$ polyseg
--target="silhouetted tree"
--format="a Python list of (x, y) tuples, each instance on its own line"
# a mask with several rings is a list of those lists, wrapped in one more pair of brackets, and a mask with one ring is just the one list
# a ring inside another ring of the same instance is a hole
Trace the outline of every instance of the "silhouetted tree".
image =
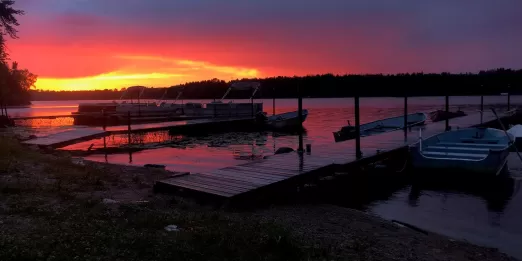
[(0, 0), (0, 81), (0, 104), (2, 104), (2, 114), (7, 113), (6, 106), (9, 105), (21, 105), (30, 103), (30, 89), (35, 83), (38, 77), (25, 69), (19, 69), (17, 62), (12, 62), (11, 67), (9, 65), (9, 58), (5, 46), (6, 41), (5, 36), (7, 35), (13, 38), (17, 38), (17, 32), (16, 28), (19, 24), (16, 17), (25, 13), (21, 10), (13, 9), (14, 0)]

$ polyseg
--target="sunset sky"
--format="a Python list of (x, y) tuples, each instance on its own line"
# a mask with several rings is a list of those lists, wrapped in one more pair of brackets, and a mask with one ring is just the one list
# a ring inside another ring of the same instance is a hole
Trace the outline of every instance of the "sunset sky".
[(439, 72), (443, 71), (462, 72), (501, 67), (522, 68), (522, 29), (522, 0), (461, 0), (457, 1), (383, 0), (257, 0), (17, 0), (16, 7), (25, 10), (26, 15), (20, 18), (19, 39), (8, 40), (8, 49), (12, 59), (39, 76), (37, 89), (68, 90), (118, 88), (134, 85), (157, 87), (169, 86), (191, 81), (215, 78), (226, 80), (239, 78), (330, 73), (340, 74), (355, 73)]

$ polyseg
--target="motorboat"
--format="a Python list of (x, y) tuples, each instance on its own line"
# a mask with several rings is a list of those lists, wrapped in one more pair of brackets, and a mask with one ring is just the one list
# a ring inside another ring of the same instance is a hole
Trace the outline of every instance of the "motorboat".
[(268, 126), (273, 129), (291, 129), (300, 127), (306, 119), (308, 115), (308, 110), (304, 109), (302, 112), (302, 117), (300, 122), (298, 111), (289, 112), (275, 115), (267, 117), (263, 115), (263, 122)]
[(415, 145), (410, 146), (410, 154), (413, 168), (430, 169), (454, 169), (490, 175), (498, 175), (506, 164), (509, 153), (509, 149), (512, 145), (513, 135), (502, 130), (490, 128), (466, 128), (441, 133), (423, 140), (422, 136)]
[(432, 122), (437, 122), (459, 117), (466, 116), (467, 114), (459, 109), (460, 110), (454, 111), (456, 112), (451, 111), (437, 110), (429, 113), (429, 116)]
[[(376, 121), (360, 125), (360, 137), (375, 135), (397, 130), (404, 128), (404, 116), (400, 116), (396, 117), (393, 117)], [(338, 142), (347, 140), (352, 139), (356, 137), (356, 131), (355, 126), (352, 126), (348, 120), (348, 125), (343, 127), (338, 131), (333, 133), (335, 141)], [(414, 113), (412, 114), (408, 114), (406, 120), (407, 128), (415, 126), (423, 125), (427, 118), (426, 114), (422, 113)]]

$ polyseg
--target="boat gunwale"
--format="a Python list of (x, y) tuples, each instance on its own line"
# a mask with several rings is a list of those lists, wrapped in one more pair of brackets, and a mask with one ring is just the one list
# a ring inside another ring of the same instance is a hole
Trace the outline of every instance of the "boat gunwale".
[[(472, 161), (476, 161), (477, 162), (486, 160), (488, 157), (492, 156), (491, 153), (492, 152), (496, 153), (503, 152), (509, 149), (513, 144), (514, 143), (510, 142), (502, 149), (489, 149), (488, 154), (484, 157), (480, 159), (475, 159), (449, 158), (445, 158), (426, 156), (423, 152), (421, 147), (422, 143), (418, 142), (421, 140), (424, 141), (435, 137), (439, 141), (441, 140), (437, 137), (447, 132), (444, 132), (442, 133), (435, 134), (423, 139), (421, 138), (417, 141), (409, 146), (412, 149), (416, 149), (417, 153), (421, 156), (427, 159), (446, 160)], [(458, 129), (460, 131), (464, 131), (464, 130), (480, 128), (481, 127), (472, 127), (468, 128)], [(484, 128), (487, 129), (492, 129), (500, 131), (502, 130), (500, 130), (492, 128)], [(510, 134), (508, 134), (512, 136), (514, 135)]]
[[(425, 124), (426, 121), (428, 117), (426, 113), (422, 112), (417, 112), (415, 113), (407, 114), (406, 117), (410, 115), (420, 115), (424, 116), (424, 119), (407, 125), (406, 127), (411, 127), (420, 125)], [(369, 124), (381, 122), (385, 120), (391, 120), (393, 119), (404, 118), (404, 116), (397, 116), (395, 117), (387, 118), (370, 122), (360, 125), (360, 127)], [(395, 131), (405, 128), (402, 126), (400, 127), (386, 127), (390, 129), (385, 131), (377, 134), (380, 134)], [(333, 132), (334, 136), (338, 136), (341, 137), (342, 132), (343, 134), (342, 128), (346, 127), (347, 126), (342, 126), (340, 130)], [(369, 131), (376, 129), (377, 129), (377, 125), (376, 127), (370, 128), (363, 130), (364, 132)], [(374, 134), (367, 135), (369, 134), (363, 135), (361, 132), (360, 135), (362, 137), (374, 135)], [(354, 127), (356, 126), (351, 126)]]

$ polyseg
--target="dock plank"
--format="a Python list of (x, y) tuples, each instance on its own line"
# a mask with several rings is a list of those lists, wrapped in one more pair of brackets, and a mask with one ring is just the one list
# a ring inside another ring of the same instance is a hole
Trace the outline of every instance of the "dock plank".
[[(274, 155), (264, 159), (215, 170), (199, 174), (188, 175), (175, 178), (180, 180), (179, 185), (185, 188), (212, 194), (214, 190), (218, 196), (235, 197), (244, 193), (264, 187), (331, 166), (355, 163), (359, 160), (355, 157), (355, 139), (341, 142), (314, 146), (311, 153), (300, 155), (296, 152)], [(422, 137), (426, 138), (444, 132), (446, 123), (442, 121), (408, 129), (405, 136), (403, 130), (399, 130), (372, 136), (360, 138), (363, 155), (363, 159), (371, 159), (381, 153), (401, 149), (419, 142), (419, 130), (422, 130)], [(449, 125), (455, 128), (469, 128), (487, 122), (496, 121), (496, 118), (492, 112), (484, 112), (482, 116), (478, 113), (449, 120)], [(176, 183), (169, 179), (168, 183), (175, 187)], [(500, 117), (506, 117), (506, 113), (499, 113)]]

